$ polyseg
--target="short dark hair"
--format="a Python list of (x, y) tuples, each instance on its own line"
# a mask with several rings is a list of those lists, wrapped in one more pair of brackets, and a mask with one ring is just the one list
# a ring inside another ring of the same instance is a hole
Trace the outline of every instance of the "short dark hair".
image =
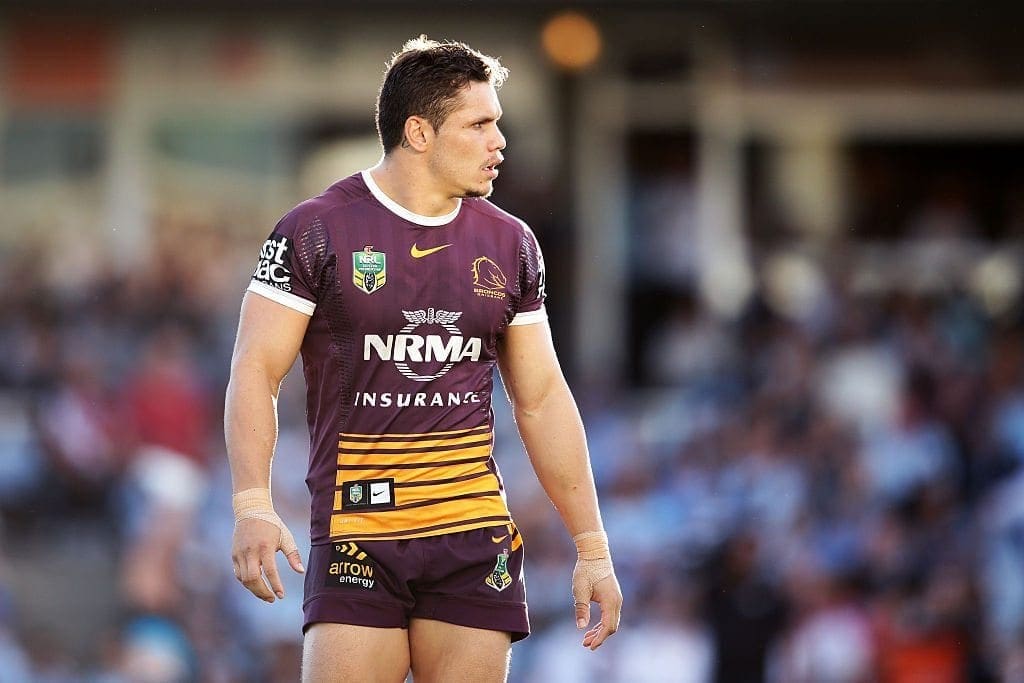
[(389, 61), (377, 101), (376, 117), (377, 129), (386, 154), (403, 142), (405, 121), (411, 116), (423, 116), (437, 131), (455, 108), (460, 90), (473, 81), (488, 83), (499, 89), (509, 72), (497, 59), (483, 54), (459, 42), (448, 41), (438, 42), (422, 36), (408, 41)]

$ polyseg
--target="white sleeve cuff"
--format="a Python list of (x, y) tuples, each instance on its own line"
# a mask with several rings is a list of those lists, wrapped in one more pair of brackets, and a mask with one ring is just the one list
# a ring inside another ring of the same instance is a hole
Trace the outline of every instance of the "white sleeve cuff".
[(533, 311), (521, 312), (516, 315), (509, 324), (510, 326), (517, 325), (524, 325), (533, 324), (545, 321), (548, 318), (545, 307), (543, 305), (538, 309)]
[(255, 293), (299, 312), (308, 316), (312, 316), (316, 308), (316, 304), (296, 295), (276, 288), (261, 282), (253, 280), (248, 286), (247, 291)]

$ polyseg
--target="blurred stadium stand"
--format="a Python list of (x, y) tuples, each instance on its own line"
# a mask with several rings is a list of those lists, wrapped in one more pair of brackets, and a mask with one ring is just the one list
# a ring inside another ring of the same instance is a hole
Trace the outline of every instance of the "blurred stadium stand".
[[(597, 653), (585, 652), (571, 623), (569, 540), (533, 478), (501, 399), (497, 458), (528, 549), (527, 572), (534, 635), (514, 649), (511, 681), (861, 683), (1024, 681), (1024, 253), (1024, 6), (1015, 2), (581, 2), (567, 21), (556, 2), (288, 2), (66, 2), (0, 6), (0, 683), (295, 681), (298, 668), (301, 583), (291, 576), (287, 600), (270, 607), (249, 597), (231, 576), (229, 483), (219, 420), (238, 306), (261, 243), (283, 211), (343, 175), (376, 162), (373, 102), (385, 59), (413, 34), (456, 38), (502, 58), (513, 74), (501, 93), (508, 150), (494, 200), (531, 223), (545, 247), (555, 341), (585, 416), (605, 517), (627, 601), (622, 631)], [(275, 498), (298, 537), (307, 529), (302, 382), (291, 376), (280, 401), (282, 434), (275, 470)]]

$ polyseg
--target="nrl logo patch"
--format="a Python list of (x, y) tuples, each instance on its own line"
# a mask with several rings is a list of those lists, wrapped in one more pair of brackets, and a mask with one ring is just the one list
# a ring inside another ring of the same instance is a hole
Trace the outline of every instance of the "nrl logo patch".
[(349, 487), (348, 494), (349, 499), (353, 504), (357, 504), (363, 500), (363, 489), (362, 485), (358, 483), (354, 483)]
[(353, 252), (353, 282), (356, 287), (367, 294), (371, 294), (386, 285), (386, 254), (382, 252), (374, 252), (372, 245), (366, 245), (362, 251)]
[(503, 551), (502, 553), (497, 555), (497, 559), (496, 564), (490, 575), (485, 579), (485, 583), (496, 591), (501, 592), (512, 584), (513, 580), (508, 571), (507, 564), (509, 555), (507, 551)]

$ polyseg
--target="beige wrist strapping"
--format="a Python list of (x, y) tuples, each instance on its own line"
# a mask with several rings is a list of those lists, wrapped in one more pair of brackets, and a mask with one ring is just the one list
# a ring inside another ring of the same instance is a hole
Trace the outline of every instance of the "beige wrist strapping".
[(279, 547), (286, 555), (298, 549), (292, 535), (274, 509), (272, 503), (270, 490), (263, 488), (251, 488), (237, 493), (232, 496), (235, 524), (248, 519), (258, 519), (276, 525), (280, 531)]
[(592, 531), (579, 534), (573, 537), (578, 553), (578, 559), (573, 574), (573, 597), (575, 602), (588, 604), (592, 596), (594, 585), (613, 573), (610, 551), (606, 534), (602, 531)]

